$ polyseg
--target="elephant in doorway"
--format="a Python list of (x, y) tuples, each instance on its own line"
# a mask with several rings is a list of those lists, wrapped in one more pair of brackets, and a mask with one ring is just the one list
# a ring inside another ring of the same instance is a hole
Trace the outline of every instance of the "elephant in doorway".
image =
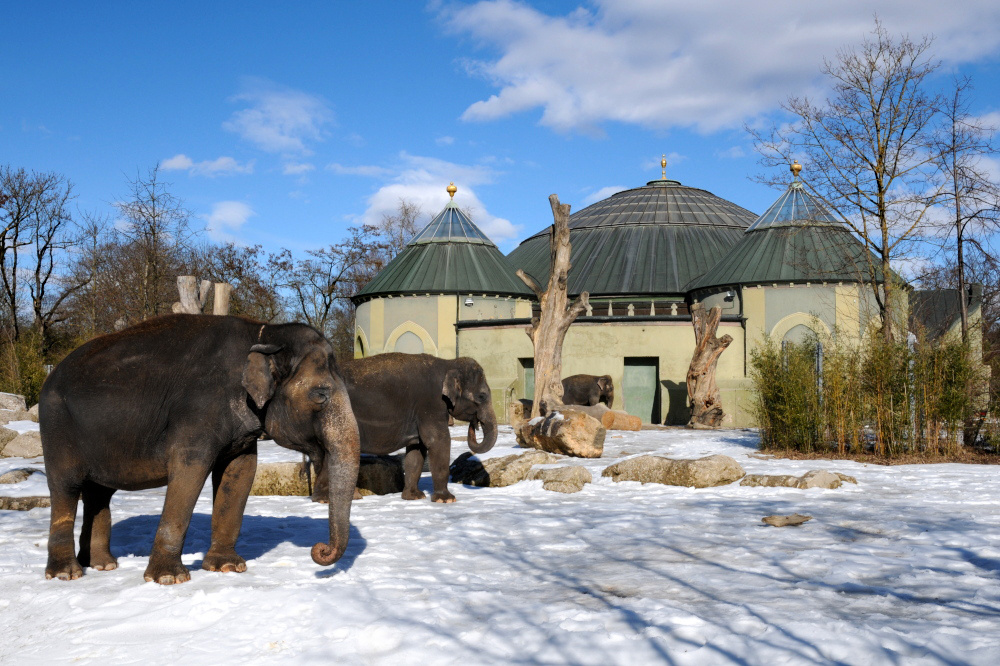
[(596, 376), (585, 374), (578, 374), (562, 379), (563, 393), (563, 403), (567, 405), (575, 405), (592, 406), (603, 403), (611, 409), (614, 401), (614, 387), (611, 375)]
[[(426, 354), (386, 353), (343, 362), (341, 368), (360, 433), (362, 453), (384, 456), (405, 447), (403, 500), (423, 499), (426, 495), (417, 487), (425, 459), (429, 459), (429, 466), (433, 484), (432, 502), (453, 503), (455, 498), (448, 488), (451, 442), (448, 417), (468, 422), (468, 447), (475, 453), (488, 452), (497, 440), (498, 426), (483, 368), (472, 358), (442, 359)], [(325, 467), (320, 459), (313, 459), (318, 468), (314, 501), (325, 499)], [(482, 442), (476, 436), (477, 426), (482, 426)]]
[[(111, 523), (109, 503), (116, 490), (138, 490), (167, 485), (166, 498), (144, 578), (162, 584), (185, 582), (191, 578), (180, 557), (196, 501), (210, 474), (213, 492), (212, 539), (201, 568), (213, 571), (246, 571), (246, 561), (236, 553), (235, 546), (256, 467), (258, 437), (265, 429), (279, 445), (326, 459), (329, 509), (329, 543), (316, 543), (311, 551), (314, 561), (326, 567), (339, 559), (347, 548), (351, 503), (360, 460), (358, 428), (330, 344), (319, 332), (303, 324), (272, 325), (237, 317), (177, 314), (151, 319), (125, 330), (88, 341), (65, 358), (47, 378), (40, 395), (40, 432), (51, 500), (51, 522), (45, 578), (77, 579), (88, 565), (98, 570), (114, 570), (118, 563), (110, 551)], [(78, 555), (74, 551), (74, 522), (81, 494), (83, 513)]]

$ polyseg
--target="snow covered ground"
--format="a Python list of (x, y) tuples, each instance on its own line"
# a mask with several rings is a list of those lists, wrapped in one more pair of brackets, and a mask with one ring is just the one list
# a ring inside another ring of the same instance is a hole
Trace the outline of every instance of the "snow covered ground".
[[(49, 509), (0, 512), (0, 663), (162, 664), (332, 663), (343, 664), (649, 664), (1000, 664), (1000, 471), (996, 467), (948, 464), (883, 467), (838, 461), (792, 461), (754, 458), (755, 433), (665, 430), (609, 434), (604, 459), (567, 461), (591, 468), (595, 482), (572, 496), (546, 491), (539, 480), (493, 490), (450, 484), (458, 503), (405, 502), (398, 496), (368, 497), (353, 504), (351, 545), (334, 568), (318, 568), (308, 554), (313, 543), (326, 539), (326, 508), (298, 497), (250, 497), (238, 548), (249, 564), (246, 574), (209, 573), (198, 568), (208, 546), (211, 506), (207, 490), (197, 505), (183, 556), (193, 580), (170, 588), (142, 581), (163, 498), (163, 489), (114, 495), (112, 549), (121, 567), (70, 582), (44, 581)], [(860, 484), (835, 490), (726, 487), (698, 489), (610, 482), (599, 472), (620, 457), (645, 451), (686, 459), (719, 452), (736, 458), (749, 473), (800, 474), (813, 468), (856, 476)], [(760, 523), (763, 516), (796, 512), (815, 516), (801, 527), (771, 528)], [(0, 494), (47, 494), (44, 477), (37, 473), (21, 484), (0, 487)], [(489, 457), (519, 452), (507, 427)], [(262, 447), (261, 460), (296, 460), (296, 454), (270, 445)], [(23, 466), (41, 468), (41, 460), (0, 459), (0, 473)], [(463, 442), (453, 442), (453, 457), (465, 450)]]

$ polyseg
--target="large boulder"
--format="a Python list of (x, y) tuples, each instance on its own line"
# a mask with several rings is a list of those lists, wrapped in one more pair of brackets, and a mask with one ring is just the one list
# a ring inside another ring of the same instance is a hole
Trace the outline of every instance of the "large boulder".
[(22, 410), (10, 410), (0, 409), (0, 425), (4, 425), (16, 421), (28, 421), (33, 420), (37, 422), (37, 418), (32, 418), (30, 411)]
[(610, 466), (602, 472), (602, 476), (609, 477), (614, 481), (638, 481), (642, 483), (658, 483), (668, 485), (702, 488), (724, 485), (735, 482), (745, 476), (744, 470), (733, 458), (723, 455), (714, 455), (698, 459), (678, 460), (652, 455), (644, 455), (625, 460)]
[(565, 493), (573, 493), (581, 491), (584, 485), (592, 481), (592, 476), (589, 470), (581, 466), (575, 465), (552, 468), (537, 468), (530, 470), (526, 480), (543, 480), (543, 489), (551, 491)]
[(844, 482), (857, 484), (856, 478), (835, 472), (830, 472), (823, 470), (813, 470), (801, 476), (785, 475), (762, 475), (758, 474), (748, 475), (741, 481), (741, 486), (760, 487), (787, 487), (803, 489), (814, 488), (835, 489), (840, 487)]
[(39, 422), (39, 406), (37, 403), (28, 410), (28, 419), (34, 422)]
[(361, 456), (361, 461), (357, 483), (357, 490), (362, 495), (388, 495), (402, 492), (404, 488), (404, 472), (401, 456), (366, 456)]
[(0, 427), (0, 458), (4, 454), (2, 453), (8, 443), (9, 443), (17, 437), (19, 433), (16, 431), (4, 427)]
[(0, 496), (0, 510), (13, 510), (26, 511), (35, 508), (51, 506), (50, 498), (46, 496), (10, 497)]
[(0, 410), (21, 411), (27, 411), (27, 407), (24, 397), (20, 395), (0, 392)]
[(523, 454), (499, 457), (480, 460), (470, 452), (465, 452), (455, 459), (450, 468), (452, 482), (481, 487), (504, 487), (525, 480), (534, 465), (556, 463), (561, 457), (541, 451), (529, 451)]
[(544, 417), (536, 418), (521, 424), (515, 431), (517, 441), (523, 448), (532, 448), (556, 454), (587, 458), (597, 458), (602, 456), (607, 432), (601, 421), (581, 411), (562, 406), (559, 411), (552, 411)]
[(20, 468), (12, 470), (0, 475), (0, 484), (13, 484), (22, 482), (28, 479), (32, 474), (37, 472), (38, 470), (27, 468)]
[(30, 431), (17, 435), (6, 444), (0, 453), (0, 457), (14, 457), (31, 458), (38, 457), (43, 455), (40, 433), (36, 431)]

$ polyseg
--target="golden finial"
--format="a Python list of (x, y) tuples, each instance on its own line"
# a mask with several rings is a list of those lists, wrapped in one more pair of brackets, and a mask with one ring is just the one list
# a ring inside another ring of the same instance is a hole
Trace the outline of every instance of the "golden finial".
[(793, 174), (793, 178), (797, 179), (801, 170), (802, 170), (802, 166), (796, 161), (798, 160), (793, 160), (793, 162), (790, 166), (790, 170)]
[(660, 166), (661, 164), (661, 179), (666, 180), (665, 170), (667, 165), (667, 161), (664, 153), (661, 157)]
[(454, 196), (458, 189), (452, 181), (447, 188), (446, 189), (446, 190), (449, 194), (452, 200), (453, 200)]

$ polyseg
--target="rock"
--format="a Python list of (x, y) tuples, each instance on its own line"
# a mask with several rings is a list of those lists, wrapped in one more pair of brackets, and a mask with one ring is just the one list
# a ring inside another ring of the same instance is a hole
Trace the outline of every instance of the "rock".
[(800, 525), (812, 519), (812, 516), (809, 516), (795, 513), (790, 515), (773, 515), (762, 518), (762, 522), (769, 525), (777, 527), (788, 526), (793, 526)]
[(515, 432), (517, 441), (522, 447), (538, 449), (547, 452), (585, 458), (599, 458), (603, 452), (606, 430), (600, 421), (582, 412), (566, 406), (557, 411), (551, 412), (543, 418), (531, 420), (522, 424)]
[(401, 456), (366, 456), (361, 456), (361, 461), (357, 484), (357, 488), (361, 495), (386, 495), (403, 492), (404, 487), (404, 474)]
[(0, 510), (12, 510), (25, 511), (41, 507), (51, 507), (50, 498), (46, 496), (8, 497), (0, 496)]
[(613, 481), (634, 481), (700, 488), (724, 485), (734, 482), (745, 476), (744, 470), (733, 458), (722, 455), (715, 455), (693, 460), (677, 460), (651, 455), (644, 455), (611, 465), (602, 472), (602, 476), (611, 477)]
[(529, 451), (523, 454), (499, 457), (480, 460), (470, 452), (465, 452), (455, 459), (450, 468), (452, 482), (481, 487), (505, 487), (523, 480), (528, 476), (532, 466), (539, 464), (551, 464), (559, 461), (561, 457), (541, 451)]
[(28, 410), (29, 417), (29, 421), (30, 420), (34, 422), (39, 422), (39, 405), (37, 404), (33, 406)]
[(804, 489), (814, 488), (837, 489), (845, 482), (857, 484), (856, 478), (845, 475), (821, 470), (813, 470), (800, 477), (789, 475), (747, 475), (741, 482), (741, 486), (774, 487), (788, 487)]
[(42, 447), (40, 433), (37, 431), (30, 431), (17, 435), (6, 444), (0, 453), (1, 457), (13, 457), (32, 458), (42, 456)]
[(532, 406), (532, 400), (521, 399), (511, 403), (510, 410), (509, 423), (512, 427), (515, 433), (517, 433), (521, 425), (529, 418)]
[(3, 451), (7, 444), (17, 437), (19, 433), (16, 431), (4, 427), (0, 427), (0, 457), (3, 457)]
[(0, 410), (23, 411), (27, 411), (27, 408), (24, 397), (20, 395), (0, 392)]
[(4, 425), (16, 421), (25, 421), (36, 420), (38, 419), (33, 419), (29, 411), (23, 410), (0, 410), (0, 425)]
[(22, 482), (26, 480), (34, 473), (38, 471), (38, 470), (27, 468), (21, 468), (12, 470), (0, 475), (0, 484), (13, 484)]
[(526, 480), (542, 480), (544, 490), (566, 493), (573, 493), (581, 491), (584, 485), (592, 481), (592, 476), (589, 470), (580, 466), (565, 466), (567, 467), (532, 469), (529, 473)]
[(250, 495), (261, 495), (304, 496), (310, 495), (305, 462), (275, 462), (258, 464)]

